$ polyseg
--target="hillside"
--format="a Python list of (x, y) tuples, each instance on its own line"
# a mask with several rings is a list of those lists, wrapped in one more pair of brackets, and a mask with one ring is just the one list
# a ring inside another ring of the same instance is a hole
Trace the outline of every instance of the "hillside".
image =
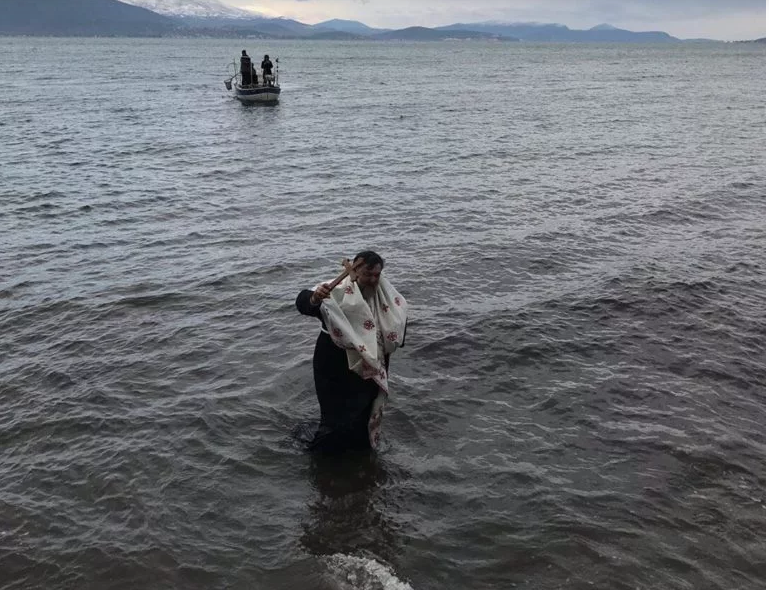
[(273, 19), (260, 17), (250, 18), (222, 18), (216, 17), (212, 18), (198, 17), (179, 17), (175, 20), (188, 30), (190, 35), (195, 35), (197, 30), (205, 30), (214, 34), (218, 29), (225, 37), (238, 36), (246, 37), (256, 35), (266, 38), (301, 38), (310, 37), (321, 31), (315, 27), (290, 19), (277, 18)]
[(635, 32), (617, 28), (605, 24), (599, 25), (588, 30), (578, 30), (554, 23), (545, 24), (533, 23), (458, 23), (438, 28), (436, 30), (449, 31), (455, 30), (468, 31), (475, 31), (509, 37), (514, 37), (525, 41), (548, 42), (670, 42), (679, 40), (663, 32)]
[[(410, 27), (408, 28), (380, 33), (372, 36), (371, 39), (386, 40), (427, 41), (437, 41), (455, 39), (500, 39), (500, 35), (482, 32), (466, 30), (439, 30), (422, 27)], [(508, 37), (504, 37), (505, 40), (515, 40)]]
[(171, 16), (225, 18), (253, 18), (263, 16), (254, 12), (236, 8), (217, 0), (120, 0), (125, 3), (145, 8), (162, 15)]
[(379, 33), (383, 33), (389, 31), (389, 29), (378, 29), (370, 27), (361, 22), (349, 20), (335, 19), (334, 19), (315, 24), (315, 28), (332, 30), (350, 33), (361, 36), (370, 36)]
[(178, 26), (174, 20), (151, 11), (112, 0), (0, 0), (0, 34), (9, 35), (100, 36), (157, 36), (170, 33)]

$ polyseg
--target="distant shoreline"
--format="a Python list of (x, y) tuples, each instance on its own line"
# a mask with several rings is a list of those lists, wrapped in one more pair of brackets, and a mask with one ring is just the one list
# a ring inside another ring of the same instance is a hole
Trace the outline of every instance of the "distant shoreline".
[(194, 39), (253, 40), (277, 42), (299, 41), (320, 42), (381, 43), (431, 43), (454, 42), (470, 42), (505, 43), (535, 45), (626, 45), (639, 46), (662, 45), (668, 46), (675, 45), (710, 44), (765, 44), (765, 39), (728, 41), (712, 39), (682, 39), (674, 41), (660, 41), (656, 42), (642, 41), (575, 41), (553, 40), (534, 40), (511, 38), (465, 38), (449, 37), (434, 39), (393, 38), (389, 39), (364, 38), (292, 37), (279, 37), (251, 35), (241, 36), (219, 35), (111, 35), (101, 34), (97, 35), (75, 34), (42, 34), (0, 33), (0, 38), (52, 38), (65, 39), (69, 38), (100, 39)]

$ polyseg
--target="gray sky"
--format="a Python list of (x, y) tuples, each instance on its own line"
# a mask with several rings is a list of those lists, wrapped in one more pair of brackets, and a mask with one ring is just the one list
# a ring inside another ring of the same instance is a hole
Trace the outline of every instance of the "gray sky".
[(749, 39), (766, 36), (766, 4), (764, 0), (489, 0), (222, 0), (231, 5), (256, 11), (271, 16), (284, 16), (312, 24), (333, 18), (357, 20), (375, 27), (398, 28), (417, 25), (434, 26), (463, 22), (494, 20), (509, 22), (535, 21), (561, 23), (577, 30), (604, 23), (635, 31), (660, 30), (681, 38), (693, 38), (702, 37), (726, 40)]

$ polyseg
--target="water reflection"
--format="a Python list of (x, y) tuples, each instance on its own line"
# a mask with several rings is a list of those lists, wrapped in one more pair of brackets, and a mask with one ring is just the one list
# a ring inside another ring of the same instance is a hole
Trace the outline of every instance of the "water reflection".
[(312, 456), (310, 460), (310, 482), (317, 495), (309, 506), (308, 519), (302, 524), (303, 532), (300, 541), (309, 553), (316, 555), (331, 555), (339, 553), (350, 555), (365, 555), (392, 563), (396, 553), (397, 527), (385, 511), (389, 476), (384, 464), (375, 453), (366, 452), (334, 456)]

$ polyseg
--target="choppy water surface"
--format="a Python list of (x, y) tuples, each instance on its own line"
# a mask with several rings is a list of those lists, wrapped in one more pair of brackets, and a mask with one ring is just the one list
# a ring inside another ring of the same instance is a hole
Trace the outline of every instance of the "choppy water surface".
[[(746, 45), (604, 46), (461, 43), (428, 44), (171, 40), (5, 39), (0, 44), (0, 588), (490, 589), (504, 588), (713, 589), (765, 587), (765, 48)], [(375, 457), (311, 458), (290, 436), (293, 429), (317, 416), (310, 362), (318, 325), (294, 310), (295, 293), (337, 273), (339, 259), (365, 247), (381, 251), (388, 275), (414, 310), (408, 345), (393, 358), (392, 396), (386, 413), (384, 450)], [(243, 107), (223, 86), (226, 63), (243, 49), (280, 58), (283, 94), (278, 107)]]

